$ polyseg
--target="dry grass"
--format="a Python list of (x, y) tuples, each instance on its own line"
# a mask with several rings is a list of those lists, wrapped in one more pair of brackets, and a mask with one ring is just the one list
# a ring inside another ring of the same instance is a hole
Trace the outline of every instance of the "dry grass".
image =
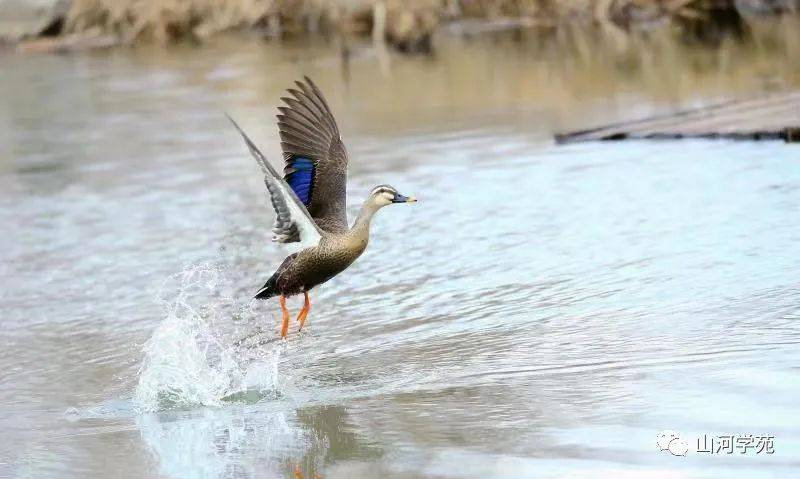
[(152, 41), (163, 43), (185, 39), (203, 39), (221, 31), (237, 29), (259, 29), (270, 35), (312, 32), (322, 29), (328, 29), (367, 34), (377, 25), (381, 34), (396, 44), (425, 41), (442, 19), (477, 18), (523, 18), (530, 23), (556, 25), (578, 21), (605, 24), (624, 30), (634, 30), (655, 25), (678, 24), (691, 34), (703, 33), (706, 26), (718, 22), (722, 12), (730, 12), (734, 19), (740, 18), (734, 0), (475, 0), (74, 0), (64, 25), (66, 33), (92, 32), (115, 35), (121, 42)]
[(164, 42), (187, 38), (201, 39), (225, 30), (245, 28), (267, 28), (287, 25), (315, 14), (316, 2), (305, 0), (74, 0), (66, 20), (65, 31), (71, 33), (99, 29), (104, 32), (116, 35), (126, 42), (145, 40)]

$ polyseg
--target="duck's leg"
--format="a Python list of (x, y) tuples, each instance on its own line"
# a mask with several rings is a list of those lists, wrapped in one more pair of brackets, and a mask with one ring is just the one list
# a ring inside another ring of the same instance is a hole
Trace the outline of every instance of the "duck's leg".
[(308, 291), (305, 291), (304, 294), (305, 298), (303, 307), (298, 315), (297, 320), (299, 323), (299, 327), (298, 332), (301, 331), (311, 306)]
[(282, 311), (282, 318), (281, 337), (286, 338), (288, 331), (289, 322), (290, 318), (290, 313), (286, 306), (286, 299), (284, 295), (280, 295), (280, 303)]

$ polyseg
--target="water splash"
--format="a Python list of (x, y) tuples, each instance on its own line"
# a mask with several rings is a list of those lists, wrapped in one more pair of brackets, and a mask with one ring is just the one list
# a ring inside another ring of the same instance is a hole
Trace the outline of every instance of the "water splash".
[(182, 272), (167, 279), (156, 297), (164, 309), (164, 319), (144, 346), (144, 356), (134, 397), (135, 404), (141, 411), (154, 411), (195, 406), (222, 406), (225, 402), (238, 401), (255, 402), (264, 398), (280, 395), (278, 368), (281, 352), (280, 348), (248, 348), (233, 339), (237, 336), (241, 337), (255, 315), (252, 303), (241, 303), (234, 299), (233, 283), (222, 268), (212, 264), (205, 263), (186, 267)]

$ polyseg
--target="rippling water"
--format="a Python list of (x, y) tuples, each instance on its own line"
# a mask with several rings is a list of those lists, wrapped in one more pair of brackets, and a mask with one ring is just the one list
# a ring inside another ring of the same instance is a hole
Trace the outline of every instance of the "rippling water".
[[(0, 357), (0, 475), (14, 477), (289, 477), (296, 466), (327, 477), (788, 477), (800, 467), (800, 420), (797, 415), (800, 318), (798, 206), (800, 202), (800, 147), (774, 142), (633, 142), (554, 146), (551, 132), (733, 95), (760, 81), (760, 70), (680, 71), (690, 85), (670, 90), (649, 70), (607, 71), (590, 84), (583, 79), (600, 67), (594, 62), (538, 57), (519, 45), (468, 42), (449, 46), (435, 59), (382, 58), (357, 49), (345, 63), (330, 46), (223, 45), (208, 49), (126, 50), (71, 56), (5, 57), (0, 139), (0, 245), (2, 353)], [(350, 270), (315, 291), (307, 330), (277, 341), (278, 304), (248, 300), (287, 253), (268, 241), (271, 218), (257, 168), (222, 113), (231, 112), (277, 164), (279, 157), (273, 114), (280, 92), (304, 72), (319, 80), (337, 113), (352, 157), (349, 191), (351, 214), (374, 185), (387, 182), (421, 199), (418, 204), (387, 207), (377, 216), (369, 249)], [(670, 456), (657, 450), (654, 437), (666, 428), (690, 437), (736, 433), (774, 434), (776, 454)]]

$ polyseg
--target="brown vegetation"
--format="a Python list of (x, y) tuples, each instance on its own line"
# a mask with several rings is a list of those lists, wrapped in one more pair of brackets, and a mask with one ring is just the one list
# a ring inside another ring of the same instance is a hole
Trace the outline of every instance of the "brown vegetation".
[(404, 51), (424, 51), (430, 48), (431, 36), (441, 22), (472, 18), (492, 20), (505, 19), (524, 25), (556, 25), (579, 22), (601, 24), (623, 31), (646, 30), (664, 26), (674, 27), (689, 38), (712, 42), (729, 33), (740, 35), (746, 34), (746, 17), (753, 15), (795, 12), (800, 4), (800, 0), (467, 0), (130, 0), (73, 0), (63, 23), (62, 34), (112, 35), (121, 43), (148, 41), (166, 43), (182, 40), (201, 40), (219, 32), (230, 30), (253, 30), (269, 36), (282, 36), (321, 32), (342, 32), (348, 34), (372, 35), (377, 40), (384, 40)]

